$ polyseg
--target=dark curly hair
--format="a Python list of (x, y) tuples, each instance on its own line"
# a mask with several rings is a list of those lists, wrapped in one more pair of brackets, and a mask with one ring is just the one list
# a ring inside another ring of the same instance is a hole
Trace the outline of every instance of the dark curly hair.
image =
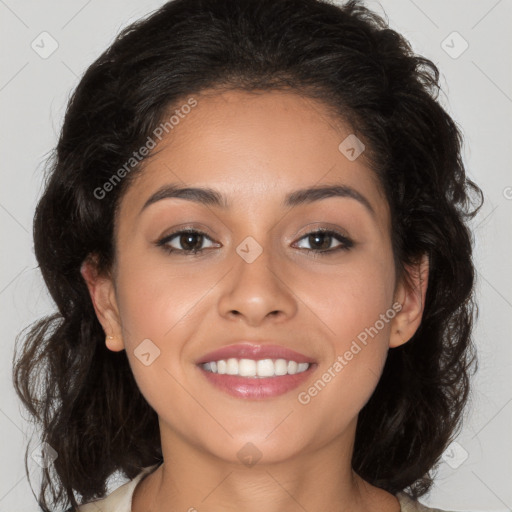
[[(58, 144), (47, 162), (49, 173), (34, 218), (35, 253), (46, 285), (59, 311), (28, 326), (16, 338), (13, 375), (14, 386), (26, 409), (43, 428), (41, 442), (47, 442), (59, 456), (44, 472), (38, 502), (44, 511), (49, 511), (46, 494), (49, 486), (54, 504), (78, 506), (76, 492), (84, 502), (105, 496), (108, 477), (117, 471), (131, 480), (144, 467), (163, 461), (157, 415), (139, 391), (125, 353), (109, 351), (80, 268), (86, 258), (95, 253), (99, 272), (110, 272), (114, 255), (113, 225), (120, 199), (143, 165), (139, 164), (109, 193), (108, 199), (99, 200), (93, 192), (104, 185), (182, 99), (209, 89), (259, 91), (286, 89), (320, 101), (349, 126), (366, 145), (364, 156), (384, 189), (391, 211), (393, 252), (398, 275), (407, 278), (406, 267), (428, 254), (430, 269), (422, 323), (410, 341), (389, 351), (383, 374), (371, 398), (359, 414), (352, 468), (367, 481), (392, 493), (407, 489), (415, 498), (428, 491), (442, 452), (458, 432), (469, 393), (469, 379), (476, 365), (471, 329), (477, 312), (474, 294), (473, 236), (467, 224), (484, 201), (480, 188), (467, 177), (461, 157), (462, 135), (455, 122), (438, 103), (439, 71), (431, 61), (413, 53), (410, 44), (381, 17), (356, 0), (338, 6), (323, 0), (174, 0), (123, 30), (111, 45), (87, 70), (69, 101)], [(24, 340), (20, 355), (17, 350), (20, 336)]]

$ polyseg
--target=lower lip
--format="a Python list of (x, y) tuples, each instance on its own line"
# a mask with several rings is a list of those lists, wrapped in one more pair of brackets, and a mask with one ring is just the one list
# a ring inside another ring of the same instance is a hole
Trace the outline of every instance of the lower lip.
[(284, 394), (298, 387), (308, 379), (318, 364), (312, 362), (306, 371), (297, 374), (263, 378), (250, 378), (233, 375), (221, 374), (213, 373), (203, 369), (199, 364), (198, 367), (211, 384), (230, 395), (238, 398), (258, 400), (279, 396)]

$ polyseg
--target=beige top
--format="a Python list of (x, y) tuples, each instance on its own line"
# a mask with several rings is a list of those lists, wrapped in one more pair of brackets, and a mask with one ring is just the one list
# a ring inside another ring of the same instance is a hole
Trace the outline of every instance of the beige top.
[[(80, 506), (77, 512), (131, 512), (132, 504), (132, 497), (136, 486), (143, 476), (151, 472), (159, 466), (158, 464), (144, 468), (134, 479), (123, 484), (106, 497)], [(398, 493), (396, 496), (401, 506), (401, 512), (444, 512), (439, 509), (435, 509), (429, 508), (411, 499), (406, 493)]]

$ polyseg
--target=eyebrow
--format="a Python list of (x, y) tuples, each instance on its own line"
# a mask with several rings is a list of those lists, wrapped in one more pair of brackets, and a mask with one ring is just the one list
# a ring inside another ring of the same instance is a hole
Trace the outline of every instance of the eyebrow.
[[(285, 207), (293, 207), (318, 201), (332, 197), (350, 198), (356, 200), (361, 204), (375, 217), (376, 213), (368, 199), (355, 189), (347, 185), (322, 185), (297, 190), (292, 192), (286, 196), (282, 204)], [(173, 198), (179, 198), (195, 202), (201, 204), (226, 209), (230, 208), (228, 202), (225, 196), (213, 189), (206, 187), (183, 187), (177, 184), (168, 184), (159, 189), (149, 197), (143, 206), (139, 214), (152, 204), (164, 199)]]

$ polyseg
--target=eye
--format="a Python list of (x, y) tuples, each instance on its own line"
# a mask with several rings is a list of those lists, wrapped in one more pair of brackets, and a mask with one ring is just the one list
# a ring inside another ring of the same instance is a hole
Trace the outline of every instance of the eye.
[[(309, 253), (327, 253), (331, 254), (340, 250), (348, 250), (353, 247), (354, 244), (352, 240), (345, 236), (333, 230), (323, 229), (318, 229), (307, 234), (300, 239), (306, 241), (312, 248), (308, 249), (308, 248), (300, 247), (298, 248), (303, 248)], [(333, 247), (333, 243), (336, 239), (339, 243)]]
[[(183, 229), (174, 232), (157, 241), (156, 245), (160, 247), (168, 253), (180, 253), (184, 255), (197, 255), (202, 253), (207, 249), (217, 246), (207, 234), (199, 230), (190, 228), (191, 229)], [(300, 238), (298, 243), (307, 243), (313, 248), (299, 247), (310, 253), (323, 254), (321, 253), (331, 254), (340, 250), (349, 250), (354, 244), (352, 240), (336, 231), (327, 229), (317, 229)], [(210, 245), (204, 248), (203, 244), (209, 240)], [(333, 241), (335, 245), (337, 240), (338, 244), (333, 246)]]
[[(212, 241), (210, 237), (205, 233), (201, 231), (193, 229), (182, 229), (166, 236), (157, 242), (156, 245), (163, 248), (167, 253), (175, 253), (190, 254), (194, 255), (198, 253), (202, 253), (205, 249), (202, 245), (207, 240)], [(211, 248), (213, 244), (206, 248)]]

